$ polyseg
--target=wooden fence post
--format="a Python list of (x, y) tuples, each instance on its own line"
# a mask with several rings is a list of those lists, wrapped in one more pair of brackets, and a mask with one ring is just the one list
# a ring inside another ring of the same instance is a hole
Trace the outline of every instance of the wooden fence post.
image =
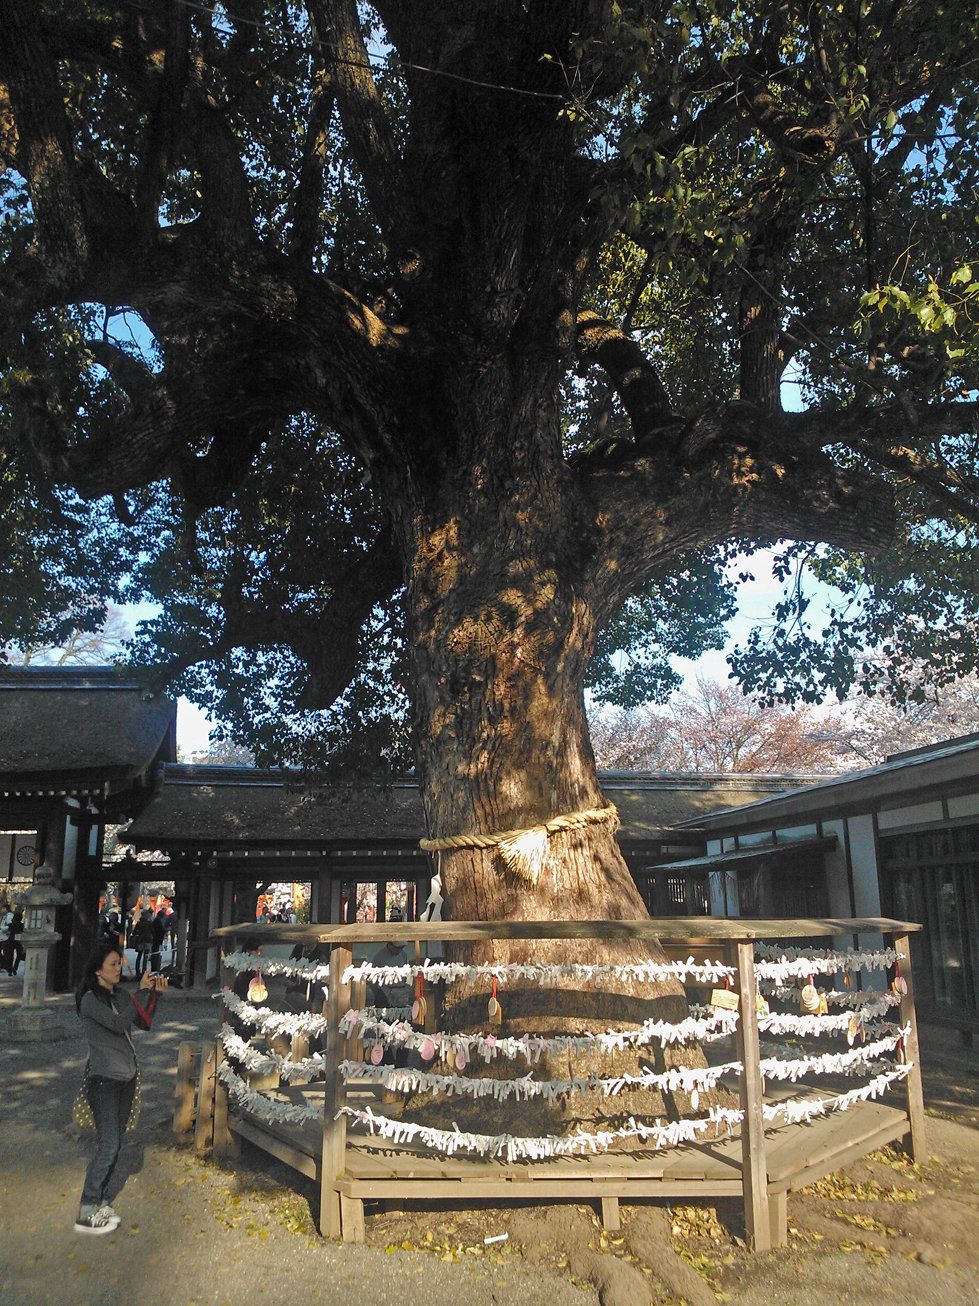
[(178, 1049), (177, 1071), (173, 1125), (173, 1132), (179, 1136), (188, 1133), (194, 1127), (195, 1105), (195, 1059), (198, 1050), (194, 1043), (181, 1042)]
[(907, 986), (907, 992), (902, 994), (899, 1011), (901, 1027), (911, 1026), (905, 1042), (905, 1056), (912, 1067), (906, 1079), (907, 1105), (910, 1129), (910, 1155), (917, 1164), (925, 1164), (928, 1159), (926, 1142), (925, 1115), (920, 1065), (920, 1052), (917, 1033), (910, 945), (908, 934), (894, 934), (893, 946), (898, 956), (898, 969)]
[[(214, 1108), (214, 1133), (213, 1137), (214, 1155), (225, 1157), (238, 1155), (237, 1139), (232, 1135), (228, 1126), (228, 1112), (229, 1104), (227, 1087), (217, 1075), (217, 1069), (225, 1059), (223, 1044), (219, 1033), (228, 1019), (228, 1012), (223, 995), (219, 1011), (219, 1032), (215, 1047)], [(232, 986), (232, 971), (224, 965), (224, 948), (220, 952), (221, 963), (220, 978), (222, 993)]]
[(742, 1174), (746, 1235), (749, 1250), (760, 1252), (771, 1250), (773, 1242), (770, 1218), (764, 1127), (763, 1099), (752, 941), (733, 940), (730, 954), (736, 968), (735, 986), (739, 999), (739, 1019), (737, 1029), (737, 1052), (743, 1068), (740, 1084), (740, 1102), (744, 1117), (742, 1124)]
[(197, 1113), (194, 1144), (196, 1152), (203, 1153), (213, 1140), (215, 1071), (217, 1058), (217, 1044), (202, 1043), (201, 1047), (200, 1060), (200, 1069), (197, 1092)]
[(339, 1067), (345, 1051), (345, 1042), (339, 1031), (339, 1020), (349, 1008), (350, 985), (342, 982), (342, 974), (352, 963), (351, 948), (334, 944), (331, 949), (328, 993), (323, 1012), (328, 1022), (325, 1055), (325, 1081), (320, 1204), (320, 1231), (323, 1237), (340, 1237), (342, 1232), (341, 1207), (338, 1193), (332, 1185), (345, 1169), (346, 1117), (335, 1115), (345, 1105), (346, 1089)]

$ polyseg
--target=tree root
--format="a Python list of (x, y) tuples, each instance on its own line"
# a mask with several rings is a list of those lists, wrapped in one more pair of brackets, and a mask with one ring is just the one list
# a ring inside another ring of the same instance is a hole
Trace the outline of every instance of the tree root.
[[(515, 1212), (510, 1223), (511, 1238), (522, 1246), (524, 1257), (531, 1262), (543, 1259), (556, 1250), (567, 1259), (569, 1271), (577, 1279), (590, 1283), (597, 1290), (601, 1306), (650, 1306), (652, 1296), (649, 1281), (640, 1271), (618, 1257), (594, 1248), (597, 1237), (592, 1221), (576, 1207), (562, 1206)], [(656, 1208), (632, 1209), (630, 1223), (623, 1231), (624, 1247), (647, 1268), (671, 1295), (684, 1298), (692, 1306), (716, 1306), (714, 1295), (695, 1272), (680, 1259), (670, 1244), (668, 1226), (663, 1212)]]

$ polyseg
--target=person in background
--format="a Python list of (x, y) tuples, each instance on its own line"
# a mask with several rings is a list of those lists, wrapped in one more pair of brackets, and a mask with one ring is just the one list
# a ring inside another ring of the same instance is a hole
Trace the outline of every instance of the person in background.
[(144, 909), (136, 923), (131, 935), (130, 942), (136, 953), (135, 975), (139, 979), (146, 973), (153, 944), (152, 912), (148, 909)]
[(122, 956), (112, 942), (99, 945), (87, 961), (74, 999), (88, 1047), (86, 1094), (96, 1130), (96, 1151), (88, 1165), (74, 1229), (80, 1234), (97, 1235), (112, 1233), (121, 1220), (106, 1201), (106, 1191), (113, 1174), (133, 1108), (138, 1080), (138, 1065), (130, 1031), (134, 1025), (145, 1030), (150, 1029), (158, 995), (167, 989), (166, 979), (144, 974), (137, 994), (132, 995), (118, 987), (122, 969)]
[(3, 966), (11, 976), (16, 975), (19, 964), (26, 956), (25, 950), (18, 939), (24, 928), (24, 912), (22, 907), (18, 906), (5, 919), (7, 936), (3, 946)]
[(166, 928), (164, 911), (162, 907), (151, 919), (151, 938), (152, 942), (149, 966), (152, 973), (159, 973), (162, 968), (162, 951)]

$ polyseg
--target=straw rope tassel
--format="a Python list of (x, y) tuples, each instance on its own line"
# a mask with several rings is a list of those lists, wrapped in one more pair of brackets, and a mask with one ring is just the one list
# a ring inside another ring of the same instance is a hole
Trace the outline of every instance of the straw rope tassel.
[(619, 826), (618, 812), (613, 804), (601, 809), (590, 809), (556, 817), (542, 825), (490, 834), (466, 834), (420, 840), (420, 847), (426, 851), (440, 853), (448, 850), (470, 847), (499, 848), (508, 870), (519, 877), (536, 885), (546, 862), (549, 836), (558, 832), (577, 829), (592, 824), (609, 824), (614, 832)]
[(509, 871), (536, 886), (542, 873), (547, 856), (549, 836), (546, 827), (542, 826), (525, 830), (500, 840), (498, 846)]

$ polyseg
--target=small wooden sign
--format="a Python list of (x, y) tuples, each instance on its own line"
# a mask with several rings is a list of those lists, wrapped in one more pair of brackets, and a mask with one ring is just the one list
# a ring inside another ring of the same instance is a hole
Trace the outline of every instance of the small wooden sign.
[(723, 989), (713, 989), (711, 996), (711, 1005), (718, 1009), (736, 1011), (739, 1007), (739, 998), (738, 994), (731, 990)]

